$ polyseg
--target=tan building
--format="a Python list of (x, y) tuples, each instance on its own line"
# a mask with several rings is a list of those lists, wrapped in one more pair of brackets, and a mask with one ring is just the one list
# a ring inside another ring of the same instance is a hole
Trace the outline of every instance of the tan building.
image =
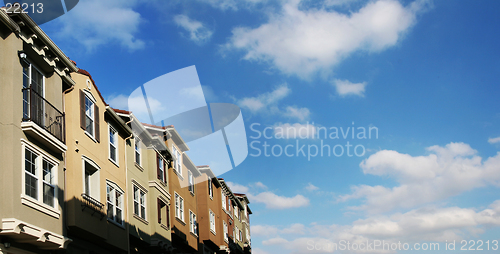
[(224, 243), (224, 232), (220, 226), (222, 224), (226, 214), (222, 210), (221, 192), (222, 186), (212, 171), (209, 166), (197, 166), (202, 175), (196, 179), (196, 190), (198, 213), (199, 235), (199, 246), (198, 253), (203, 254), (212, 254), (217, 252)]
[(134, 135), (131, 148), (127, 152), (127, 179), (129, 196), (128, 197), (129, 223), (130, 253), (156, 253), (172, 250), (171, 237), (171, 222), (170, 218), (171, 196), (169, 189), (168, 173), (166, 172), (168, 163), (171, 159), (171, 153), (164, 141), (165, 129), (158, 127), (152, 127), (143, 125), (131, 112), (122, 110), (114, 110), (125, 121), (126, 121), (133, 131)]
[(173, 160), (168, 171), (170, 187), (170, 191), (173, 199), (171, 210), (172, 226), (172, 242), (175, 251), (192, 253), (198, 251), (198, 231), (197, 220), (198, 216), (197, 211), (197, 201), (195, 183), (195, 179), (201, 175), (198, 169), (185, 152), (190, 149), (172, 125), (165, 128), (168, 134), (167, 146), (172, 150)]
[(118, 253), (127, 252), (128, 248), (127, 220), (128, 216), (127, 202), (126, 157), (126, 151), (130, 150), (130, 139), (133, 138), (132, 131), (118, 115), (106, 104), (89, 73), (81, 69), (72, 76), (76, 83), (72, 90), (68, 91), (65, 95), (66, 107), (67, 140), (68, 150), (66, 158), (66, 180), (71, 183), (67, 188), (65, 198), (66, 202), (68, 234), (74, 241), (70, 246), (71, 253), (87, 253), (88, 249), (100, 253)]
[(2, 107), (0, 114), (0, 135), (2, 139), (2, 148), (0, 154), (0, 184), (2, 191), (0, 202), (0, 253), (48, 253), (55, 250), (66, 248), (71, 241), (66, 234), (64, 226), (65, 164), (64, 159), (67, 147), (64, 133), (66, 129), (63, 93), (72, 88), (75, 83), (70, 75), (78, 70), (75, 65), (32, 20), (27, 14), (7, 14), (5, 7), (0, 9), (0, 103)]

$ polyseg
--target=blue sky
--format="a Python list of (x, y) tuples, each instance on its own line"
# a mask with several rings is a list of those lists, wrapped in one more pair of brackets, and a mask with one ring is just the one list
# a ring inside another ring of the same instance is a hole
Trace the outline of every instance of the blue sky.
[[(246, 160), (236, 168), (220, 176), (231, 182), (233, 191), (248, 193), (251, 203), (252, 244), (254, 253), (330, 253), (322, 247), (343, 240), (353, 242), (379, 241), (415, 243), (440, 242), (442, 251), (445, 242), (466, 240), (500, 240), (500, 206), (498, 195), (500, 183), (500, 106), (498, 81), (500, 77), (500, 1), (460, 1), (332, 0), (318, 1), (282, 0), (278, 1), (252, 0), (145, 1), (135, 0), (81, 0), (77, 6), (65, 15), (41, 27), (79, 67), (90, 72), (107, 102), (118, 108), (127, 108), (127, 97), (139, 86), (157, 77), (188, 66), (195, 65), (208, 102), (236, 103), (242, 110), (249, 144), (254, 142)], [(324, 144), (346, 148), (347, 143), (358, 147), (360, 155), (318, 156), (255, 155), (264, 149), (264, 142), (275, 149), (275, 155), (289, 144), (291, 151), (303, 145), (313, 149)], [(346, 130), (354, 126), (356, 131), (373, 127), (378, 128), (378, 137), (363, 139), (341, 136), (337, 139), (310, 138), (320, 128)], [(259, 131), (269, 126), (271, 138), (252, 138), (258, 134), (249, 127)], [(294, 130), (310, 132), (301, 138), (293, 135)], [(352, 250), (338, 253), (358, 253)]]

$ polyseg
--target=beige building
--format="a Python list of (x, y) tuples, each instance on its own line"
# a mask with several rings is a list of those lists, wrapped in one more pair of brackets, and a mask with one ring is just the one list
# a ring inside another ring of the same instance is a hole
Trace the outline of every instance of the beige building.
[(172, 157), (170, 151), (164, 142), (165, 130), (161, 128), (147, 127), (141, 123), (131, 112), (122, 110), (114, 110), (125, 121), (126, 121), (133, 131), (135, 137), (130, 141), (132, 144), (127, 152), (127, 173), (128, 195), (129, 225), (130, 253), (156, 253), (172, 250), (171, 237), (171, 222), (170, 218), (171, 196), (169, 189), (167, 166)]
[(67, 236), (64, 228), (65, 158), (67, 147), (65, 136), (65, 108), (63, 93), (75, 85), (71, 75), (78, 69), (75, 65), (33, 21), (27, 14), (7, 14), (5, 8), (0, 8), (0, 103), (2, 107), (0, 114), (0, 135), (2, 139), (2, 148), (0, 154), (0, 185), (2, 189), (2, 196), (0, 200), (0, 253), (43, 253), (66, 248), (71, 241)]

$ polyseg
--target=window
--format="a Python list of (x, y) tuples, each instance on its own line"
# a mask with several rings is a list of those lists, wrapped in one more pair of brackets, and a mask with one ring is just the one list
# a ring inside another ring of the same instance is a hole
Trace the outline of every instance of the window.
[(43, 203), (44, 203), (52, 207), (54, 207), (55, 190), (54, 179), (54, 165), (49, 162), (45, 159), (43, 159)]
[(191, 211), (189, 211), (190, 213), (189, 221), (190, 225), (190, 232), (191, 232), (196, 235), (198, 235), (198, 230), (197, 226), (196, 215)]
[(222, 199), (221, 197), (222, 202), (222, 206), (224, 210), (227, 210), (226, 199), (226, 197), (223, 189), (221, 189), (221, 195)]
[(54, 162), (49, 161), (48, 157), (42, 155), (29, 148), (25, 147), (24, 150), (24, 194), (51, 207), (55, 207), (56, 199), (55, 192), (56, 194), (56, 167)]
[(120, 225), (124, 224), (123, 223), (123, 191), (119, 190), (114, 184), (108, 183), (107, 184), (107, 212), (108, 220), (112, 221)]
[(233, 230), (233, 235), (235, 239), (235, 240), (239, 240), (239, 231), (240, 233), (238, 226), (235, 225), (234, 232)]
[[(168, 207), (167, 203), (163, 202), (162, 199), (158, 198), (157, 200), (158, 208), (158, 223), (164, 225), (168, 228), (170, 227), (170, 220), (169, 215), (170, 217), (169, 210), (169, 205)], [(165, 214), (166, 217), (163, 221), (162, 214)], [(161, 222), (165, 221), (164, 222), (164, 223)]]
[(84, 171), (84, 194), (97, 200), (100, 200), (100, 192), (99, 171), (99, 167), (91, 160), (85, 157), (83, 157)]
[(99, 109), (95, 103), (95, 101), (92, 96), (90, 92), (82, 90), (80, 90), (80, 127), (90, 136), (94, 138), (98, 142), (100, 141), (99, 122)]
[(109, 126), (109, 157), (113, 162), (117, 163), (118, 161), (117, 157), (118, 139), (118, 135), (116, 130), (110, 125)]
[(165, 184), (166, 180), (165, 162), (162, 156), (159, 156), (161, 155), (157, 153), (157, 169), (158, 179), (163, 182), (164, 182)]
[(189, 169), (188, 172), (188, 177), (189, 191), (194, 194), (194, 179), (193, 174)]
[(136, 137), (135, 140), (135, 161), (140, 167), (141, 163), (141, 152), (140, 139)]
[(184, 221), (184, 201), (182, 197), (179, 194), (175, 193), (175, 205), (176, 209), (175, 213), (177, 218), (178, 218), (182, 221)]
[(134, 214), (145, 220), (146, 220), (146, 203), (145, 205), (146, 200), (145, 196), (146, 194), (143, 190), (138, 187), (134, 185), (133, 187), (134, 191)]
[(213, 198), (213, 189), (212, 182), (211, 178), (208, 178), (208, 190), (210, 198)]
[(182, 158), (181, 154), (174, 145), (173, 147), (173, 152), (175, 161), (174, 164), (174, 168), (178, 174), (178, 175), (182, 176)]
[(251, 242), (250, 238), (251, 240), (250, 233), (248, 227), (248, 225), (245, 229), (246, 233), (246, 239), (248, 242), (249, 244)]
[(243, 241), (242, 235), (242, 231), (240, 229), (239, 231), (239, 241)]
[[(42, 98), (44, 98), (44, 80), (45, 82), (44, 76), (40, 71), (31, 64), (27, 63), (23, 68), (23, 88), (30, 88), (39, 96), (33, 97), (37, 99), (36, 101), (30, 102), (30, 97), (27, 90), (23, 90), (23, 118), (26, 119), (30, 118), (30, 113), (33, 114), (43, 114), (42, 102)], [(30, 103), (34, 103), (37, 107), (34, 109), (42, 109), (37, 112), (30, 112)], [(35, 116), (40, 118), (43, 116), (39, 116)]]
[(215, 235), (216, 230), (215, 223), (215, 214), (210, 210), (209, 209), (210, 219), (210, 229)]
[(228, 226), (226, 222), (224, 220), (223, 222), (223, 229), (224, 237), (224, 241), (228, 242)]
[(237, 205), (234, 210), (234, 214), (236, 218), (239, 218), (239, 209)]
[(94, 136), (94, 104), (86, 95), (85, 98), (85, 113), (86, 117), (85, 122), (85, 130), (92, 136)]

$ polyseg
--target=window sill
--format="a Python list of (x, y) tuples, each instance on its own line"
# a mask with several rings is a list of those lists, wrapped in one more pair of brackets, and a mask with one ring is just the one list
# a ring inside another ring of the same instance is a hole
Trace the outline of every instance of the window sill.
[(168, 231), (169, 230), (171, 229), (167, 226), (163, 224), (160, 224), (160, 227)]
[(182, 224), (182, 225), (186, 225), (186, 223), (182, 220), (180, 218), (176, 217), (176, 220)]
[(125, 229), (124, 225), (122, 224), (124, 223), (120, 224), (118, 223), (112, 220), (111, 221), (108, 217), (108, 223), (109, 221), (112, 225), (113, 224), (118, 227), (122, 229)]
[(21, 196), (21, 203), (34, 209), (44, 213), (58, 219), (60, 218), (60, 211), (43, 203), (39, 202), (39, 201), (32, 198), (23, 194)]
[(144, 170), (144, 169), (141, 165), (136, 162), (135, 163), (136, 168), (138, 168), (142, 173)]
[(182, 182), (184, 179), (184, 178), (181, 173), (179, 173), (174, 167), (173, 170), (175, 173), (181, 180)]
[(93, 136), (89, 133), (86, 131), (84, 131), (87, 136), (92, 140), (95, 142), (93, 143), (98, 143), (97, 140), (93, 137), (95, 136)]
[(194, 191), (190, 191), (190, 193), (194, 198), (195, 194)]
[(114, 159), (109, 158), (107, 159), (115, 165), (115, 166), (119, 168), (119, 167), (118, 163), (113, 160)]
[(190, 234), (195, 237), (198, 238), (198, 235), (190, 231)]
[(210, 228), (210, 232), (214, 235), (216, 235), (216, 232), (211, 229)]
[(150, 223), (146, 220), (135, 214), (133, 214), (133, 217), (138, 220), (147, 225)]

